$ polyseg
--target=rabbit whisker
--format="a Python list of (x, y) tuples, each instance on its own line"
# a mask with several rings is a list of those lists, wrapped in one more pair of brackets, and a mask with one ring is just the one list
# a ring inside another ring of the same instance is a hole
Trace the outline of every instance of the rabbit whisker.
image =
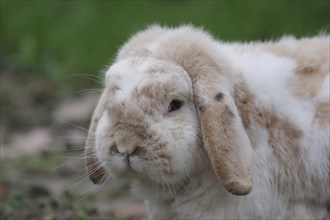
[[(99, 79), (101, 79), (102, 81), (103, 77), (102, 78), (97, 76), (95, 76), (88, 74), (73, 74), (70, 76), (75, 76), (75, 77), (79, 76), (80, 77), (85, 78), (98, 83), (102, 84), (105, 82), (98, 80)], [(97, 79), (95, 79), (96, 77)], [(92, 78), (93, 77), (95, 78)]]
[(69, 122), (58, 118), (55, 118), (59, 121), (61, 121), (67, 124), (75, 127), (88, 132), (88, 129), (82, 127)]
[(74, 205), (79, 203), (81, 201), (86, 198), (98, 188), (98, 185), (96, 185), (92, 186), (89, 190), (86, 190), (88, 191), (83, 193), (84, 195), (78, 200), (73, 203)]
[(104, 90), (102, 89), (84, 89), (86, 90), (82, 90), (75, 92), (71, 93), (61, 96), (61, 98), (67, 97), (77, 94), (91, 92), (98, 92), (100, 93)]
[(77, 138), (81, 139), (85, 139), (88, 137), (76, 137), (62, 136), (52, 135), (52, 137), (64, 139), (76, 139)]
[[(49, 171), (48, 175), (50, 175), (56, 171), (58, 169), (69, 164), (71, 164), (82, 160), (83, 159), (85, 158), (78, 158), (78, 159), (71, 161), (64, 162), (64, 163), (54, 168), (50, 171)], [(71, 159), (73, 159), (72, 157)]]

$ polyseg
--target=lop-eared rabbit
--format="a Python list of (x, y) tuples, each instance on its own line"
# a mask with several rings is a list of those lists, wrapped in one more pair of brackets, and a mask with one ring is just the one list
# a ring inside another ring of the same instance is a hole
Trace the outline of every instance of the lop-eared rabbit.
[(105, 74), (105, 88), (93, 115), (85, 149), (87, 169), (90, 179), (97, 185), (108, 179), (112, 181), (123, 178), (131, 180), (133, 194), (145, 200), (149, 219), (330, 219), (329, 205), (330, 193), (329, 96), (329, 35), (322, 34), (318, 36), (298, 39), (291, 37), (284, 37), (276, 42), (230, 43), (218, 41), (203, 30), (190, 26), (167, 28), (152, 26), (132, 37), (119, 51), (115, 61)]

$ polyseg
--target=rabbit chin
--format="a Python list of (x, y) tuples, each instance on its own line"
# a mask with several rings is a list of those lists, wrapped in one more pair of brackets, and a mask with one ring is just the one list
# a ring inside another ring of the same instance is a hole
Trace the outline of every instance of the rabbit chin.
[(131, 168), (123, 167), (114, 169), (112, 168), (110, 172), (115, 179), (124, 179), (132, 181), (137, 180), (144, 182), (156, 183), (161, 184), (165, 182), (170, 181), (174, 183), (177, 177), (173, 175), (167, 174), (166, 175), (164, 171), (159, 170), (145, 169), (142, 170), (138, 169), (132, 164)]

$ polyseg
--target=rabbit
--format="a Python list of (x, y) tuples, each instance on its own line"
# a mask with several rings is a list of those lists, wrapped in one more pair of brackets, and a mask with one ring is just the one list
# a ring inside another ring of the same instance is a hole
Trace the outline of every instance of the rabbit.
[(113, 63), (106, 72), (104, 90), (92, 118), (85, 149), (87, 171), (91, 180), (96, 184), (101, 184), (107, 179), (113, 181), (124, 178), (130, 180), (133, 194), (144, 200), (149, 219), (330, 219), (330, 169), (329, 120), (330, 116), (329, 95), (329, 35), (323, 34), (313, 37), (297, 39), (288, 35), (276, 41), (243, 43), (218, 41), (203, 29), (188, 25), (171, 28), (154, 25), (134, 35), (120, 49)]

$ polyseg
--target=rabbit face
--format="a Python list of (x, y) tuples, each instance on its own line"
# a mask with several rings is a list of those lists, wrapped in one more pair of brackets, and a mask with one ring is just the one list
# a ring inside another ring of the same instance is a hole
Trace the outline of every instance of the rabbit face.
[[(253, 183), (253, 151), (232, 96), (234, 71), (224, 54), (216, 52), (217, 44), (212, 38), (201, 31), (193, 31), (188, 27), (172, 32), (154, 42), (148, 37), (150, 32), (139, 34), (127, 43), (120, 51), (115, 64), (111, 67), (106, 75), (106, 87), (94, 112), (85, 148), (87, 170), (90, 178), (93, 182), (99, 184), (103, 182), (108, 173), (114, 177), (133, 173), (138, 176), (156, 180), (162, 183), (179, 181), (186, 177), (191, 177), (194, 172), (212, 168), (216, 177), (228, 191), (236, 195), (245, 195), (251, 192)], [(150, 43), (144, 45), (144, 40)]]
[(184, 69), (172, 63), (149, 58), (134, 58), (115, 63), (106, 74), (106, 87), (104, 93), (106, 93), (105, 108), (96, 127), (95, 140), (96, 156), (111, 177), (117, 178), (126, 177), (140, 177), (162, 183), (167, 181), (176, 182), (181, 180), (202, 167), (204, 151), (201, 145), (202, 141), (199, 134), (199, 123), (193, 100), (193, 94), (191, 81)]

